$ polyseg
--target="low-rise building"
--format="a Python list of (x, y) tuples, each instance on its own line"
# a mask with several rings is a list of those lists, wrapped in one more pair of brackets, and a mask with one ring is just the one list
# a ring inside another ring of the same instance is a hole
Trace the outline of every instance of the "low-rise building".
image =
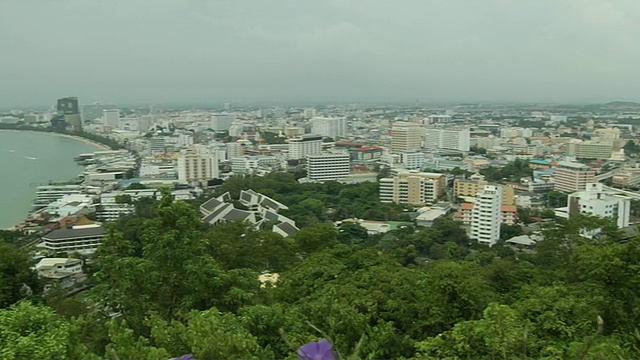
[(50, 251), (71, 253), (76, 252), (83, 254), (92, 254), (99, 246), (102, 242), (106, 231), (102, 226), (94, 224), (86, 225), (74, 226), (70, 228), (58, 229), (52, 231), (42, 236), (42, 242), (41, 247)]
[(631, 198), (605, 189), (601, 183), (588, 183), (586, 190), (573, 193), (568, 196), (567, 204), (569, 218), (578, 214), (591, 215), (613, 219), (619, 228), (623, 228), (629, 226)]
[[(453, 188), (455, 197), (474, 197), (478, 195), (483, 190), (486, 185), (490, 183), (484, 180), (468, 179), (455, 179)], [(515, 192), (513, 187), (505, 186), (501, 186), (502, 195), (501, 197), (503, 205), (514, 205), (514, 200)]]

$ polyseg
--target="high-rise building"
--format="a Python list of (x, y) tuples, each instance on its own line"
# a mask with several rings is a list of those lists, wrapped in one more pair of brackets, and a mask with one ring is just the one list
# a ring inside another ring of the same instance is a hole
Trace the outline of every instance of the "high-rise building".
[(219, 177), (218, 159), (215, 152), (203, 145), (194, 145), (188, 149), (182, 150), (178, 158), (178, 178), (179, 182), (184, 183), (207, 181)]
[(573, 193), (568, 195), (568, 214), (570, 217), (580, 214), (593, 215), (605, 218), (610, 218), (614, 220), (619, 228), (623, 228), (629, 226), (631, 198), (614, 192), (605, 190), (603, 184), (597, 183), (590, 183), (586, 185), (586, 190)]
[(235, 120), (235, 114), (213, 114), (211, 118), (211, 129), (215, 131), (228, 131)]
[(243, 155), (243, 151), (242, 146), (240, 143), (236, 142), (229, 142), (231, 143), (226, 143), (226, 160), (230, 160), (234, 158), (239, 157)]
[(595, 179), (595, 170), (588, 166), (580, 163), (572, 162), (568, 162), (559, 162), (556, 167), (553, 175), (554, 183), (554, 190), (564, 192), (572, 192), (585, 190), (587, 184), (596, 182)]
[(438, 129), (433, 128), (425, 129), (425, 148), (434, 149), (442, 149), (464, 151), (469, 151), (470, 147), (470, 132), (469, 128)]
[(103, 104), (95, 103), (93, 104), (86, 104), (82, 105), (81, 117), (83, 121), (92, 121), (98, 119), (102, 119), (104, 110), (116, 109), (118, 106), (111, 104)]
[(106, 109), (102, 111), (104, 112), (102, 117), (104, 126), (108, 126), (114, 129), (119, 128), (120, 122), (120, 111), (117, 109)]
[(349, 176), (350, 170), (350, 157), (348, 153), (336, 153), (330, 154), (311, 155), (307, 156), (307, 177), (309, 181), (320, 182), (345, 179)]
[(402, 172), (391, 178), (382, 178), (379, 182), (379, 198), (382, 203), (391, 203), (417, 205), (432, 204), (436, 203), (438, 199), (446, 191), (446, 175), (438, 173), (429, 173), (412, 171), (410, 172)]
[(58, 114), (64, 115), (71, 114), (79, 114), (78, 100), (77, 97), (68, 97), (62, 98), (57, 100), (57, 110)]
[(396, 122), (392, 127), (392, 144), (391, 149), (393, 153), (409, 152), (417, 150), (422, 147), (422, 143), (423, 129), (418, 124), (406, 122)]
[(334, 139), (338, 138), (342, 138), (346, 136), (346, 118), (342, 117), (333, 118), (319, 117), (315, 117), (310, 120), (312, 125), (312, 133), (320, 135)]
[(495, 244), (500, 238), (500, 227), (502, 218), (501, 207), (502, 202), (501, 197), (502, 191), (500, 185), (486, 185), (484, 189), (477, 195), (476, 202), (473, 207), (472, 213), (471, 230), (471, 238), (477, 240), (479, 243), (491, 246)]
[(77, 97), (65, 97), (57, 100), (57, 111), (58, 115), (63, 116), (67, 124), (67, 126), (73, 130), (78, 131), (82, 130), (82, 121), (79, 110), (78, 101)]
[(297, 160), (298, 159), (303, 159), (310, 155), (318, 155), (322, 153), (322, 142), (323, 137), (319, 135), (305, 135), (298, 137), (289, 139), (289, 159)]

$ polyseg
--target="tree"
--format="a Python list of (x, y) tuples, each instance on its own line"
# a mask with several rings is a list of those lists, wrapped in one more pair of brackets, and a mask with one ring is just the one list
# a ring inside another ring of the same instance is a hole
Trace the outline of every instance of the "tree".
[(505, 224), (501, 224), (500, 229), (500, 236), (501, 240), (505, 240), (524, 234), (522, 227), (518, 224), (511, 225)]
[(337, 233), (332, 224), (320, 224), (301, 229), (300, 231), (293, 236), (294, 241), (299, 251), (304, 254), (309, 254), (337, 244)]
[(69, 323), (58, 317), (49, 307), (34, 305), (26, 301), (17, 304), (8, 309), (0, 309), (0, 359), (28, 359), (59, 360), (67, 359), (70, 331)]
[(363, 227), (356, 223), (345, 222), (338, 229), (338, 235), (337, 237), (339, 242), (345, 244), (349, 245), (356, 244), (362, 244), (366, 243), (369, 237), (367, 230)]
[(35, 272), (31, 269), (33, 262), (25, 251), (19, 249), (7, 243), (0, 242), (0, 308), (5, 308), (17, 302), (22, 299), (32, 297), (38, 295), (41, 291), (41, 284)]

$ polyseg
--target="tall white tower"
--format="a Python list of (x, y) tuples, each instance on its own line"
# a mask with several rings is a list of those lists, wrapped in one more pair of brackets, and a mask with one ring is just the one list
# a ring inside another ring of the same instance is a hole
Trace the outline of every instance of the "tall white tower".
[(477, 240), (479, 243), (491, 246), (495, 244), (500, 238), (501, 213), (502, 195), (502, 187), (498, 185), (486, 185), (484, 189), (477, 195), (475, 204), (472, 211), (472, 217), (471, 228), (472, 226), (471, 238)]
[(120, 124), (119, 125), (120, 119), (120, 111), (117, 109), (104, 109), (103, 112), (103, 123), (105, 126), (109, 126), (113, 128), (118, 128)]

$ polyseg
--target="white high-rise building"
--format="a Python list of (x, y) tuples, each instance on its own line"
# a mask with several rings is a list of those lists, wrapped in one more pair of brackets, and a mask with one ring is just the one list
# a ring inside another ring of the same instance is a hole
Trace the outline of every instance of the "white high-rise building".
[(304, 109), (303, 116), (308, 119), (315, 117), (316, 117), (317, 113), (316, 109), (312, 108), (306, 108), (308, 109)]
[(320, 135), (334, 139), (346, 136), (346, 126), (347, 120), (343, 117), (332, 118), (320, 117), (316, 117), (311, 119), (312, 129), (312, 133)]
[(118, 128), (120, 125), (120, 111), (117, 109), (104, 109), (103, 112), (103, 124), (110, 127), (114, 128)]
[(182, 150), (178, 158), (178, 180), (182, 183), (187, 183), (199, 181), (207, 181), (219, 177), (218, 159), (216, 153), (204, 145), (194, 145), (188, 149)]
[(232, 124), (235, 120), (235, 114), (228, 114), (224, 113), (222, 114), (213, 114), (211, 118), (211, 129), (215, 131), (228, 131)]
[(393, 153), (410, 152), (420, 149), (422, 146), (423, 129), (417, 123), (401, 122), (395, 122), (392, 128), (392, 144), (391, 149)]
[(470, 131), (468, 128), (440, 129), (431, 128), (425, 130), (425, 147), (432, 149), (442, 149), (464, 151), (469, 151), (470, 147)]
[(322, 153), (322, 136), (318, 135), (304, 135), (299, 137), (289, 139), (289, 159), (295, 160), (299, 159), (303, 159), (310, 155), (318, 155)]
[(307, 177), (310, 181), (319, 182), (346, 179), (349, 175), (350, 169), (350, 158), (348, 153), (337, 153), (331, 154), (311, 155), (307, 156)]
[(479, 243), (491, 246), (495, 244), (500, 238), (500, 234), (502, 197), (502, 190), (500, 185), (486, 185), (483, 191), (478, 194), (476, 198), (476, 202), (472, 210), (471, 233), (470, 237), (478, 241)]

